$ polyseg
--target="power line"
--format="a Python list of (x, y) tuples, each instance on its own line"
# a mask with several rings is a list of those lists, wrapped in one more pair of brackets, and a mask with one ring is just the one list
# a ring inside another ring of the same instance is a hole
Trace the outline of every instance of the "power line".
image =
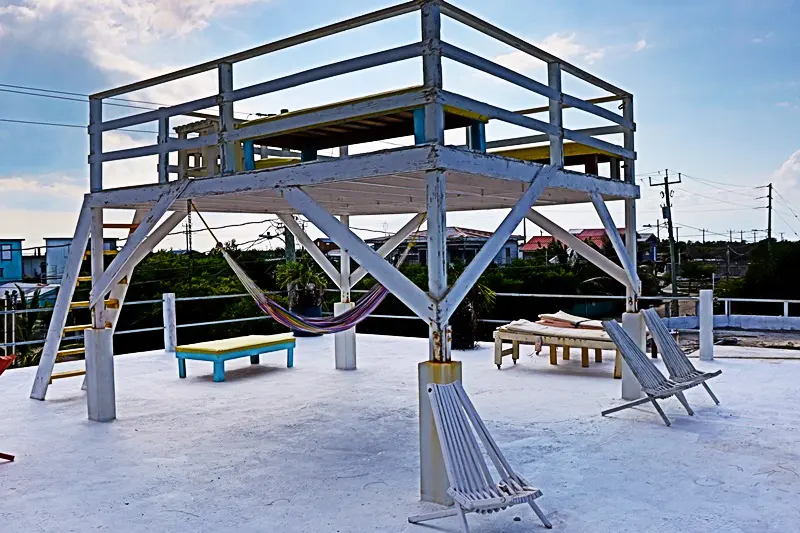
[[(58, 127), (75, 128), (86, 130), (88, 126), (84, 125), (62, 123), (46, 122), (14, 119), (4, 118), (0, 118), (0, 122), (13, 123), (19, 124), (34, 125)], [(130, 129), (122, 128), (116, 131), (157, 134), (157, 132), (153, 131)]]
[[(743, 196), (747, 197), (751, 197), (753, 195), (738, 191), (724, 188), (714, 184), (720, 182), (713, 182), (709, 180), (705, 180), (682, 174), (683, 176), (702, 184), (722, 191)], [(744, 188), (747, 186), (735, 186)], [(749, 188), (756, 189), (756, 187), (746, 187)]]
[[(753, 208), (755, 207), (740, 203), (708, 196), (683, 188), (676, 187), (676, 189), (698, 196), (717, 202), (729, 204), (747, 208)], [(754, 200), (759, 199), (759, 197), (755, 197)], [(756, 209), (762, 208), (764, 207), (756, 207)]]

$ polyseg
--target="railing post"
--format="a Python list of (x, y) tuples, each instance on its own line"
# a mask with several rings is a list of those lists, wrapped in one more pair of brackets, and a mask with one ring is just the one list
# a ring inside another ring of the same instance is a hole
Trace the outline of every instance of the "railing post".
[(159, 118), (158, 123), (158, 135), (157, 140), (160, 149), (158, 157), (158, 183), (167, 183), (169, 180), (169, 153), (167, 150), (167, 145), (169, 138), (169, 117), (164, 116)]
[[(422, 55), (424, 88), (429, 95), (436, 98), (443, 87), (442, 67), (441, 32), (441, 16), (439, 3), (435, 0), (428, 0), (423, 3), (421, 10), (423, 53)], [(436, 101), (425, 105), (424, 115), (425, 125), (425, 140), (429, 143), (444, 144), (444, 115), (442, 105)]]
[(704, 361), (713, 361), (714, 334), (713, 313), (713, 290), (699, 290), (699, 339), (700, 343), (699, 352), (699, 358)]
[(218, 104), (219, 102), (219, 113), (220, 121), (218, 134), (219, 138), (218, 143), (221, 162), (221, 170), (222, 174), (235, 172), (235, 153), (233, 141), (225, 141), (226, 133), (234, 131), (234, 117), (233, 102), (231, 99), (231, 94), (233, 90), (233, 67), (231, 63), (220, 63), (218, 67), (219, 89)]
[(550, 88), (558, 93), (558, 99), (549, 99), (549, 120), (550, 124), (558, 128), (558, 135), (549, 135), (550, 151), (550, 164), (559, 168), (564, 167), (564, 160), (563, 143), (564, 139), (563, 124), (562, 91), (561, 66), (559, 62), (548, 63), (548, 81)]
[(783, 304), (783, 315), (784, 317), (788, 317), (789, 315), (789, 303), (788, 301), (784, 301)]
[(98, 192), (103, 189), (102, 154), (103, 150), (102, 145), (102, 100), (97, 98), (90, 98), (89, 105), (89, 142), (90, 192)]
[(726, 316), (729, 316), (730, 314), (730, 300), (727, 300), (727, 298), (724, 302), (724, 312)]
[(164, 345), (165, 352), (175, 352), (177, 344), (177, 321), (176, 316), (175, 293), (164, 293), (162, 296), (162, 310), (164, 329)]

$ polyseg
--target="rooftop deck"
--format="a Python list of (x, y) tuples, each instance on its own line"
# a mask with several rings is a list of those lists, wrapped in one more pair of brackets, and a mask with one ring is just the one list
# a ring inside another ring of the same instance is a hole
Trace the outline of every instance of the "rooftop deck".
[[(87, 531), (392, 532), (457, 531), (456, 519), (439, 521), (432, 527), (406, 524), (406, 516), (436, 507), (418, 502), (417, 362), (427, 350), (428, 340), (358, 335), (360, 369), (353, 372), (333, 371), (333, 338), (299, 338), (294, 369), (285, 369), (280, 356), (264, 356), (258, 368), (246, 360), (230, 361), (224, 384), (211, 382), (211, 364), (189, 361), (187, 380), (178, 380), (175, 358), (159, 352), (116, 357), (118, 420), (108, 425), (87, 422), (85, 397), (72, 380), (57, 382), (49, 390), (47, 403), (27, 399), (34, 368), (8, 371), (0, 379), (3, 422), (0, 428), (0, 451), (17, 454), (17, 462), (0, 465), (0, 529), (5, 533)], [(697, 416), (689, 418), (674, 399), (663, 404), (674, 425), (667, 429), (647, 406), (602, 418), (599, 410), (619, 403), (619, 382), (612, 379), (613, 356), (586, 370), (575, 359), (551, 368), (544, 355), (532, 361), (524, 350), (519, 364), (495, 371), (489, 345), (478, 350), (453, 354), (464, 362), (465, 386), (509, 461), (545, 493), (539, 503), (559, 532), (800, 531), (800, 470), (798, 361), (721, 359), (703, 367), (724, 369), (714, 388), (723, 403), (715, 408), (703, 390), (687, 392)], [(532, 531), (532, 511), (516, 507), (496, 515), (469, 517), (473, 533)], [(742, 352), (743, 348), (719, 346), (717, 356)]]

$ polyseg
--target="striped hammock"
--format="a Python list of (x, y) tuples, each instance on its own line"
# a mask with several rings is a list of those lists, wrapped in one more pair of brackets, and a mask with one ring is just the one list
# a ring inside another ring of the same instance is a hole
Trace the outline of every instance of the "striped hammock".
[[(353, 308), (338, 316), (315, 318), (305, 317), (289, 311), (267, 296), (224, 249), (220, 248), (224, 258), (261, 310), (269, 315), (279, 323), (292, 330), (321, 334), (336, 333), (350, 329), (368, 317), (380, 304), (388, 293), (387, 289), (378, 283), (355, 303)], [(406, 254), (402, 254), (404, 259)]]

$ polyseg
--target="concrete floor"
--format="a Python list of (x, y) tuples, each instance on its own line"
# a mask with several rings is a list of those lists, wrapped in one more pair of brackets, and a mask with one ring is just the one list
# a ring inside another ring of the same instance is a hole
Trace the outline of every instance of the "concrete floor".
[[(3, 533), (111, 531), (118, 532), (458, 532), (456, 518), (446, 518), (421, 527), (406, 523), (406, 516), (437, 508), (418, 501), (416, 362), (425, 357), (427, 339), (358, 336), (359, 371), (333, 371), (333, 337), (298, 339), (294, 369), (286, 369), (283, 354), (264, 355), (261, 366), (251, 367), (247, 359), (229, 362), (226, 383), (211, 382), (211, 363), (189, 362), (187, 380), (178, 380), (175, 360), (161, 352), (117, 357), (118, 420), (109, 424), (89, 423), (79, 377), (54, 383), (45, 403), (27, 399), (35, 369), (11, 370), (0, 377), (0, 451), (16, 454), (17, 462), (0, 465), (0, 529)], [(800, 529), (800, 361), (723, 359), (700, 367), (724, 369), (712, 385), (723, 404), (716, 408), (702, 389), (686, 394), (698, 414), (689, 418), (674, 398), (662, 403), (674, 426), (666, 428), (649, 405), (601, 418), (600, 410), (619, 403), (620, 382), (611, 379), (613, 357), (582, 370), (579, 357), (551, 368), (545, 355), (531, 359), (525, 347), (519, 364), (495, 369), (490, 346), (454, 355), (464, 362), (465, 387), (512, 465), (545, 492), (539, 503), (559, 532), (792, 532)], [(495, 515), (469, 517), (473, 533), (544, 531), (530, 509), (519, 506)], [(717, 347), (718, 354), (741, 347)]]

